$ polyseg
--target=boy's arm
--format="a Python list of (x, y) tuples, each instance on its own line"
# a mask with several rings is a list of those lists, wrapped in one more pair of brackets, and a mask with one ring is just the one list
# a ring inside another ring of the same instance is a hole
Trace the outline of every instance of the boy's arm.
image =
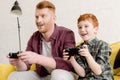
[(85, 71), (83, 67), (77, 63), (74, 57), (75, 56), (71, 56), (70, 61), (74, 69), (79, 76), (84, 77), (85, 77), (86, 73), (85, 75)]

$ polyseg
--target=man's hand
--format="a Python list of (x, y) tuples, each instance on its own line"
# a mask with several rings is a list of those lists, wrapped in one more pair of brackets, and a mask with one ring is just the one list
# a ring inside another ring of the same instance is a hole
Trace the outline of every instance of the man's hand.
[(8, 54), (7, 57), (8, 58), (11, 65), (17, 66), (21, 61), (20, 59), (14, 58), (10, 58), (10, 56)]
[(34, 52), (29, 51), (25, 51), (19, 54), (18, 55), (19, 59), (26, 63), (32, 64), (37, 63), (38, 59), (38, 58), (40, 55)]

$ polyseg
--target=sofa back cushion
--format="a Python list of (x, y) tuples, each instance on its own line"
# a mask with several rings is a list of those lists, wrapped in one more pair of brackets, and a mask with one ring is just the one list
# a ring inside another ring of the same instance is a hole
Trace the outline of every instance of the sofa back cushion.
[(119, 51), (118, 51), (115, 59), (114, 66), (113, 68), (116, 69), (120, 67), (120, 48)]
[[(119, 52), (120, 53), (119, 51), (120, 47), (120, 42), (116, 42), (111, 44), (110, 45), (111, 49), (112, 47), (112, 52), (110, 56), (111, 65), (113, 68), (114, 75), (118, 74), (120, 71), (120, 66), (119, 68), (120, 64), (119, 66), (120, 62), (119, 59), (120, 61), (120, 59), (117, 58), (120, 56)], [(118, 61), (119, 61), (119, 62), (118, 63)]]

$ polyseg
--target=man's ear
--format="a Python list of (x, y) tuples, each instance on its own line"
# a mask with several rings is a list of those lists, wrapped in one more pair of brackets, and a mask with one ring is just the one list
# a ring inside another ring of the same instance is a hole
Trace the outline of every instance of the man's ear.
[(57, 18), (55, 14), (53, 18), (54, 20), (55, 22)]

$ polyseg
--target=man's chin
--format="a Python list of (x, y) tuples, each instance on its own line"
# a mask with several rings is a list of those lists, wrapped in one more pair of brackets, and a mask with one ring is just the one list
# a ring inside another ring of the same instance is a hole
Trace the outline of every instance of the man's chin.
[(39, 30), (40, 33), (45, 33), (45, 31), (43, 30)]

